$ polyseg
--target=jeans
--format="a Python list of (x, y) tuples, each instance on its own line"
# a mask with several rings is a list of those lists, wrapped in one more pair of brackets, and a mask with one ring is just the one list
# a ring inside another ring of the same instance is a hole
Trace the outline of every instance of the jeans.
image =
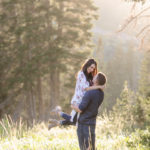
[(70, 122), (71, 116), (67, 114), (62, 112), (61, 115), (62, 119), (63, 118), (65, 119), (61, 121), (61, 125), (76, 125), (77, 117), (77, 113), (75, 116), (72, 123), (71, 120)]
[(95, 125), (86, 125), (78, 124), (77, 131), (78, 138), (80, 150), (87, 150), (89, 147), (89, 150), (95, 150)]

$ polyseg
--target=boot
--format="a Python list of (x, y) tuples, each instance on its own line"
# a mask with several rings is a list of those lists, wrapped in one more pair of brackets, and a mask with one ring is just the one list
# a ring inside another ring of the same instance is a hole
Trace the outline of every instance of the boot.
[(50, 130), (52, 128), (60, 125), (60, 122), (58, 120), (54, 119), (49, 119), (48, 123), (49, 122), (48, 130)]
[(62, 110), (60, 106), (57, 106), (49, 113), (53, 116), (60, 117), (60, 112), (62, 112)]

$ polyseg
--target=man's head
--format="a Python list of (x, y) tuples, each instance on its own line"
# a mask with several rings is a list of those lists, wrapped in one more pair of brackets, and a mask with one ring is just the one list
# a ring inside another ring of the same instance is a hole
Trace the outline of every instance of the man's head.
[(105, 84), (107, 80), (105, 75), (101, 72), (99, 72), (94, 76), (93, 80), (93, 84), (96, 85), (104, 85)]

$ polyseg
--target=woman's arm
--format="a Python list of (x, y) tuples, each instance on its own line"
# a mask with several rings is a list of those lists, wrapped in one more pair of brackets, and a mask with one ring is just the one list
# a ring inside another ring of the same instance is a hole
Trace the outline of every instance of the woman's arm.
[(105, 85), (100, 86), (102, 85), (98, 85), (96, 86), (92, 86), (85, 88), (85, 91), (94, 90), (95, 89), (99, 89), (104, 90), (105, 89)]

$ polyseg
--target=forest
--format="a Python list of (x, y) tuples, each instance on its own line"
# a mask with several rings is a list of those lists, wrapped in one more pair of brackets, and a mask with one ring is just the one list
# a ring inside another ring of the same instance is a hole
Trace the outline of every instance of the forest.
[[(104, 72), (107, 78), (107, 83), (104, 92), (105, 94), (104, 101), (100, 107), (97, 120), (96, 137), (96, 145), (98, 150), (150, 150), (150, 29), (150, 4), (149, 0), (115, 0), (118, 4), (117, 8), (121, 2), (123, 8), (126, 4), (130, 5), (130, 9), (126, 9), (129, 13), (125, 20), (122, 16), (106, 20), (110, 11), (103, 14), (98, 10), (105, 10), (101, 7), (110, 5), (108, 0), (103, 4), (105, 0), (69, 0), (8, 0), (0, 0), (0, 150), (78, 150), (79, 148), (76, 133), (76, 127), (58, 127), (48, 130), (48, 121), (50, 117), (50, 113), (56, 105), (60, 105), (65, 112), (70, 113), (71, 111), (70, 102), (75, 91), (76, 79), (77, 74), (85, 60), (89, 58), (94, 58), (98, 64), (98, 71)], [(121, 23), (115, 23), (122, 17)], [(111, 2), (115, 7), (115, 2)], [(114, 24), (116, 29), (112, 28)], [(114, 8), (110, 7), (113, 11)], [(118, 29), (119, 24), (121, 25)]]

